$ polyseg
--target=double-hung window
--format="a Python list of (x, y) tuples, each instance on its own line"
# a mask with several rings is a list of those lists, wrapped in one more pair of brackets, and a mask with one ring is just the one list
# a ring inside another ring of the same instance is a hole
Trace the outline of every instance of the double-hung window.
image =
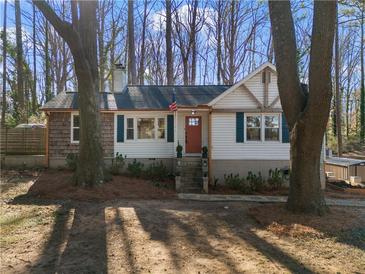
[(265, 128), (264, 132), (265, 136), (265, 141), (279, 141), (279, 115), (265, 115)]
[(71, 142), (74, 143), (78, 143), (80, 139), (80, 119), (78, 114), (72, 114), (71, 117)]
[(279, 114), (246, 114), (246, 141), (280, 141), (280, 129)]
[(247, 123), (246, 133), (246, 137), (247, 141), (261, 141), (261, 115), (247, 115), (246, 118)]
[(157, 132), (158, 130), (157, 135), (158, 139), (165, 139), (165, 118), (158, 118), (157, 121)]
[(126, 133), (127, 140), (133, 140), (134, 138), (134, 119), (132, 118), (128, 118), (126, 119), (127, 123), (126, 122), (127, 126)]

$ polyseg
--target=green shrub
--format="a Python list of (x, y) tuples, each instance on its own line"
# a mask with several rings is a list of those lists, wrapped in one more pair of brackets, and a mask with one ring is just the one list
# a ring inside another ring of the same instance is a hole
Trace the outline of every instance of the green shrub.
[(159, 163), (153, 163), (144, 171), (146, 178), (154, 180), (164, 180), (168, 178), (169, 174), (168, 170), (161, 160)]
[(273, 170), (271, 168), (269, 171), (269, 177), (267, 181), (271, 189), (276, 190), (277, 190), (283, 187), (284, 181), (284, 173), (279, 169), (277, 168)]
[(213, 187), (212, 185), (213, 190), (217, 189), (219, 179), (215, 177), (213, 177)]
[(125, 166), (125, 161), (126, 157), (123, 157), (123, 155), (117, 152), (115, 157), (112, 160), (111, 168), (110, 169), (110, 173), (113, 175), (117, 175), (121, 174), (122, 171), (124, 166)]
[(202, 158), (208, 158), (208, 150), (207, 146), (203, 146), (205, 147), (202, 147)]
[(132, 163), (129, 163), (127, 169), (130, 175), (134, 177), (140, 178), (142, 176), (144, 164), (140, 162), (138, 162), (135, 158)]
[(244, 194), (250, 194), (251, 192), (249, 188), (247, 186), (245, 179), (240, 177), (239, 174), (233, 175), (232, 173), (228, 175), (225, 174), (224, 177), (224, 181), (225, 185), (234, 190), (236, 190)]
[(78, 163), (78, 154), (76, 153), (70, 153), (66, 155), (66, 166), (69, 170), (76, 171)]
[(248, 186), (251, 192), (259, 192), (264, 190), (265, 188), (265, 181), (262, 176), (260, 171), (257, 175), (250, 171), (248, 174), (247, 178)]
[(180, 146), (179, 142), (176, 148), (177, 156), (177, 158), (182, 158), (182, 154), (183, 148), (181, 144)]

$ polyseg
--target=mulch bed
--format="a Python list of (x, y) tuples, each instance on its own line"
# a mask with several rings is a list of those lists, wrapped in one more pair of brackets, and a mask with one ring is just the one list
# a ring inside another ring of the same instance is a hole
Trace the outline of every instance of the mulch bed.
[(323, 237), (324, 236), (333, 236), (345, 231), (365, 227), (365, 210), (357, 208), (349, 208), (331, 207), (329, 213), (323, 216), (314, 215), (296, 214), (290, 212), (285, 209), (285, 205), (281, 204), (276, 204), (272, 205), (266, 205), (255, 207), (249, 209), (249, 215), (257, 221), (261, 226), (279, 236), (290, 236), (294, 237), (309, 236)]
[(165, 186), (157, 187), (151, 181), (123, 176), (113, 176), (112, 180), (94, 188), (83, 188), (74, 186), (72, 178), (73, 173), (69, 171), (62, 171), (48, 170), (41, 173), (39, 177), (30, 188), (27, 194), (27, 196), (35, 197), (43, 199), (66, 199), (82, 201), (104, 201), (118, 199), (168, 199), (175, 198), (177, 193), (173, 190), (174, 182), (172, 181), (167, 181), (162, 184)]

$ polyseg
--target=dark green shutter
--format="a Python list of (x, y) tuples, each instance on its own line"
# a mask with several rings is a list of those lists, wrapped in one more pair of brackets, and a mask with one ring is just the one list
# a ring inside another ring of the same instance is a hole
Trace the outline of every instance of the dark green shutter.
[(285, 116), (283, 112), (282, 115), (282, 143), (290, 143), (290, 136), (288, 124)]
[(243, 143), (244, 141), (244, 113), (242, 112), (237, 112), (236, 115), (236, 142), (239, 143)]
[(174, 116), (172, 115), (167, 115), (167, 142), (174, 142)]
[(124, 115), (117, 115), (117, 142), (124, 142)]

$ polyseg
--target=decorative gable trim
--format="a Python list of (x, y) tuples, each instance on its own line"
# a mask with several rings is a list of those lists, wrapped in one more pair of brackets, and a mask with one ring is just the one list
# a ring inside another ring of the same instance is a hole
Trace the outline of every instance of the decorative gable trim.
[(268, 68), (271, 72), (276, 73), (276, 69), (274, 65), (268, 61), (260, 66), (255, 70), (249, 74), (243, 79), (234, 85), (218, 96), (210, 102), (209, 101), (208, 106), (212, 106), (216, 104), (217, 102), (221, 100), (228, 95), (241, 86), (257, 74), (262, 71)]

